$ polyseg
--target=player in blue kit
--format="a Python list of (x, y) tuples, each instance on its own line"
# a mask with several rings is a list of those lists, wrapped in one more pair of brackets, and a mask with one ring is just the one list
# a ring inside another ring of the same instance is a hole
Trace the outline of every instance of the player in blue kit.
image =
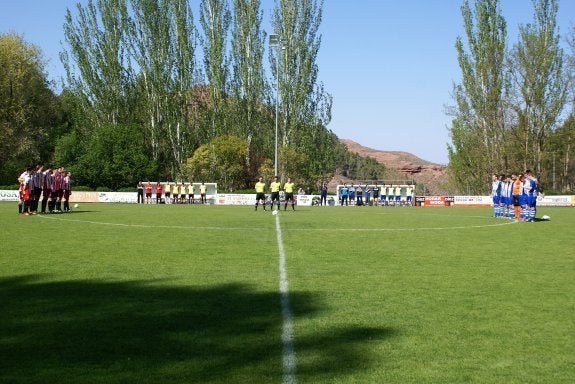
[(502, 187), (501, 176), (494, 174), (492, 176), (492, 189), (491, 194), (493, 203), (494, 211), (494, 217), (501, 217), (502, 215), (501, 195)]
[(525, 189), (527, 194), (526, 205), (527, 205), (525, 217), (525, 221), (531, 222), (535, 221), (536, 211), (536, 203), (538, 186), (537, 179), (533, 175), (529, 169), (525, 173), (525, 183), (527, 186), (523, 188)]

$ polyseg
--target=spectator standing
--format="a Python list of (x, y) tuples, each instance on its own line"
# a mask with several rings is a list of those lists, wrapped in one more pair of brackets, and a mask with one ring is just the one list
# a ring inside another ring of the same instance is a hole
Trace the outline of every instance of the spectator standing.
[(327, 204), (327, 190), (328, 192), (327, 184), (324, 182), (323, 181), (320, 187), (320, 206), (326, 206)]
[(140, 181), (137, 186), (137, 204), (144, 203), (144, 186), (142, 182)]

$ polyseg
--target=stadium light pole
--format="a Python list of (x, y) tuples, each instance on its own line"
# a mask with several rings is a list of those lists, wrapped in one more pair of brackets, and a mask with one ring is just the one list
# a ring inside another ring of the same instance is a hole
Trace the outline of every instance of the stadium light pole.
[(275, 136), (274, 159), (274, 175), (277, 176), (278, 174), (278, 123), (279, 91), (279, 56), (277, 51), (279, 47), (279, 36), (276, 34), (270, 34), (269, 39), (269, 43), (270, 49), (275, 47), (276, 51), (276, 95), (275, 118)]

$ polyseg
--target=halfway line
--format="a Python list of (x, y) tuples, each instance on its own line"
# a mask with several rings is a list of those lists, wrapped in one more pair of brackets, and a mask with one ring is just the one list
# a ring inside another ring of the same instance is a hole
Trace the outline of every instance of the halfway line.
[(286, 266), (286, 259), (283, 245), (282, 234), (278, 214), (275, 217), (277, 239), (279, 255), (280, 291), (282, 315), (282, 338), (283, 348), (282, 352), (283, 370), (283, 384), (293, 384), (297, 383), (295, 374), (296, 368), (296, 361), (293, 342), (293, 316), (290, 308), (288, 282)]

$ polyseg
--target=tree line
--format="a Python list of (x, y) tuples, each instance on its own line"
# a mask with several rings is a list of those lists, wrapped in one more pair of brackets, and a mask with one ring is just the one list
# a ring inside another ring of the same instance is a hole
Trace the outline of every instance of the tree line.
[(374, 177), (382, 177), (385, 169), (372, 159), (365, 159), (350, 153), (339, 143), (337, 136), (326, 128), (330, 120), (332, 99), (318, 79), (317, 55), (321, 41), (318, 29), (322, 18), (323, 0), (277, 0), (271, 16), (271, 25), (279, 41), (274, 48), (268, 44), (269, 35), (262, 29), (263, 12), (260, 0), (200, 0), (197, 16), (186, 0), (89, 0), (85, 5), (77, 4), (75, 11), (67, 10), (64, 27), (66, 50), (60, 54), (66, 73), (63, 90), (59, 95), (54, 94), (46, 79), (40, 50), (14, 34), (0, 35), (0, 65), (3, 74), (0, 86), (1, 98), (2, 149), (0, 183), (10, 183), (26, 164), (43, 162), (64, 165), (71, 170), (76, 184), (114, 189), (132, 186), (139, 180), (175, 180), (218, 181), (221, 190), (238, 190), (251, 187), (258, 175), (270, 177), (274, 174), (276, 107), (278, 111), (278, 173), (310, 187), (332, 176), (337, 169), (345, 168), (349, 161), (366, 164)]
[[(501, 12), (500, 0), (475, 0), (473, 6), (465, 0), (461, 9), (464, 22), (466, 39), (459, 37), (455, 43), (462, 77), (461, 83), (454, 85), (453, 96), (455, 104), (448, 109), (453, 118), (450, 130), (452, 142), (448, 147), (450, 171), (457, 189), (475, 194), (485, 192), (490, 174), (521, 172), (530, 169), (534, 171), (547, 191), (564, 192), (574, 191), (575, 183), (575, 161), (573, 144), (575, 140), (575, 82), (575, 26), (562, 41), (557, 25), (558, 0), (533, 0), (533, 21), (519, 26), (519, 39), (514, 45), (508, 47), (506, 22)], [(571, 51), (564, 52), (564, 42)]]

